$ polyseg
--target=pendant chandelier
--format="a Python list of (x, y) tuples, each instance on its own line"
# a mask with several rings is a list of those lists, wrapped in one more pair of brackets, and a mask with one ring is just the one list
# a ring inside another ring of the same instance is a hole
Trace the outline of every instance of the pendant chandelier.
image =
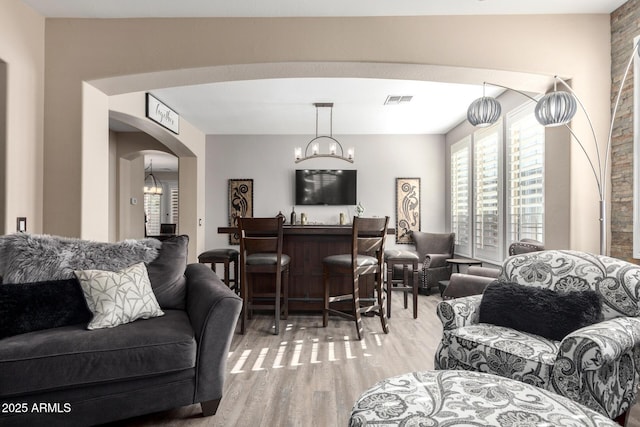
[[(348, 148), (346, 157), (344, 154), (344, 150), (339, 141), (332, 137), (332, 131), (333, 103), (314, 103), (316, 110), (316, 128), (315, 137), (307, 144), (303, 154), (301, 147), (296, 147), (294, 151), (295, 159), (295, 163), (314, 158), (323, 157), (340, 159), (352, 163), (354, 162), (354, 148)], [(319, 135), (318, 130), (318, 124), (319, 108), (330, 108), (330, 120), (329, 135)], [(328, 148), (323, 152), (321, 152), (320, 146), (323, 142)]]
[(149, 173), (145, 176), (144, 183), (144, 188), (143, 190), (144, 194), (157, 195), (163, 195), (163, 189), (159, 179), (158, 179), (153, 175), (152, 164), (152, 159), (150, 161)]

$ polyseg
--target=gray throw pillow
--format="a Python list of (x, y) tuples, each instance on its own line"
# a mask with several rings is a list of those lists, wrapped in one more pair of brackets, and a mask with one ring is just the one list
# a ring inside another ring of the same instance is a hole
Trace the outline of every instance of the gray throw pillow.
[(163, 309), (184, 309), (186, 306), (186, 279), (184, 275), (187, 264), (187, 252), (189, 239), (187, 235), (180, 235), (162, 241), (157, 258), (146, 265), (153, 290), (158, 302)]
[(101, 270), (116, 271), (140, 262), (150, 262), (156, 258), (161, 243), (155, 239), (133, 240), (127, 240), (115, 243), (102, 242), (46, 235), (33, 235), (25, 233), (16, 233), (0, 237), (0, 274), (3, 278), (3, 283), (27, 283), (74, 278), (74, 270), (97, 269)]
[(140, 319), (147, 319), (164, 315), (152, 290), (146, 268), (144, 263), (139, 263), (117, 272), (98, 270), (83, 270), (74, 272), (81, 286), (89, 309), (94, 315), (87, 326), (89, 330), (115, 327), (124, 324)]

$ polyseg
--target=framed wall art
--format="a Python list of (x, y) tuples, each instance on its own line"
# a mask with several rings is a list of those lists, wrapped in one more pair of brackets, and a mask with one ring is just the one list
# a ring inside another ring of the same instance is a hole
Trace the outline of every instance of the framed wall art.
[(409, 244), (413, 242), (411, 236), (411, 231), (419, 231), (421, 223), (421, 214), (420, 209), (421, 205), (420, 198), (420, 178), (396, 178), (396, 231), (395, 235), (397, 244)]
[[(253, 217), (253, 179), (229, 179), (228, 190), (229, 224), (232, 227), (237, 227), (237, 217)], [(238, 233), (233, 233), (229, 235), (229, 244), (239, 244), (239, 237)]]

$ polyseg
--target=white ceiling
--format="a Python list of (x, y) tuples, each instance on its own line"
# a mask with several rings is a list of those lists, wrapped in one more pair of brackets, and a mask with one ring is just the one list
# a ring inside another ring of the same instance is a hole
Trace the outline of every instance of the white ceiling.
[[(340, 78), (291, 78), (238, 81), (156, 90), (152, 93), (207, 134), (315, 134), (316, 110), (312, 103), (321, 102), (333, 102), (333, 134), (346, 134), (443, 134), (466, 117), (466, 107), (475, 99), (482, 95), (482, 86), (399, 80)], [(330, 109), (323, 108), (318, 111), (318, 134), (329, 134), (331, 125)], [(394, 105), (383, 105), (388, 95), (413, 96), (411, 102)], [(487, 94), (496, 95), (502, 91), (487, 86)]]
[[(315, 102), (334, 102), (333, 134), (405, 134), (444, 133), (464, 119), (468, 104), (483, 93), (480, 86), (417, 81), (329, 78), (273, 79), (229, 82), (153, 90), (154, 94), (184, 118), (207, 134), (313, 134), (315, 130)], [(100, 18), (171, 17), (289, 17), (312, 16), (394, 16), (439, 15), (611, 13), (627, 0), (327, 0), (322, 1), (302, 0), (99, 0), (21, 0), (46, 17)], [(410, 95), (414, 97), (409, 104), (388, 106), (382, 105), (388, 95)], [(135, 130), (112, 121), (112, 129), (122, 131)], [(319, 133), (327, 133), (328, 121), (321, 118)], [(487, 91), (491, 96), (500, 92), (494, 88)]]
[(165, 172), (178, 172), (178, 158), (168, 153), (156, 152), (144, 154), (144, 162), (145, 172), (147, 173), (151, 172), (151, 169), (154, 173)]

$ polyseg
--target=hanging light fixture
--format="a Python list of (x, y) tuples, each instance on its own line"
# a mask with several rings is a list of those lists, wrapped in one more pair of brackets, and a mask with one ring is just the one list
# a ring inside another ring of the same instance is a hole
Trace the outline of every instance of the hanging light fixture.
[(153, 175), (152, 166), (152, 160), (150, 160), (150, 172), (145, 176), (144, 183), (144, 191), (143, 189), (144, 194), (157, 195), (163, 195), (163, 189), (161, 184), (159, 180)]
[[(315, 137), (306, 145), (303, 158), (303, 152), (301, 147), (296, 147), (294, 151), (295, 163), (314, 158), (323, 157), (334, 158), (346, 161), (352, 163), (354, 162), (354, 148), (349, 147), (345, 156), (343, 147), (332, 135), (333, 103), (314, 103), (316, 110), (316, 128)], [(330, 122), (329, 135), (319, 135), (318, 130), (318, 124), (319, 108), (330, 108)], [(322, 143), (326, 144), (327, 148), (323, 153), (320, 148)]]
[(552, 127), (564, 125), (571, 121), (577, 111), (577, 106), (576, 97), (571, 93), (564, 91), (557, 91), (556, 83), (559, 78), (556, 76), (554, 80), (554, 91), (543, 96), (536, 104), (534, 113), (537, 120), (540, 124), (546, 127)]
[(483, 96), (477, 99), (470, 104), (467, 111), (467, 119), (473, 126), (482, 127), (487, 127), (497, 122), (501, 114), (501, 104), (494, 98), (485, 96), (485, 83), (483, 83)]

